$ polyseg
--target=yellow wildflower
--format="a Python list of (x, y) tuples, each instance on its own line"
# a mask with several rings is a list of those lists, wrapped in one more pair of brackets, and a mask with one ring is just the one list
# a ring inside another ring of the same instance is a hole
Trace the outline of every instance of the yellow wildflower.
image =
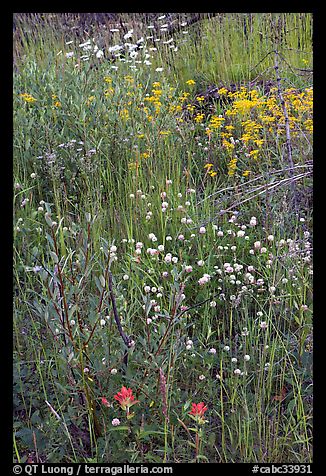
[(27, 93), (23, 93), (21, 94), (20, 95), (25, 102), (29, 103), (33, 103), (37, 101), (38, 100), (31, 95)]
[(198, 114), (195, 116), (195, 120), (198, 124), (199, 123), (203, 122), (204, 118), (204, 114)]
[(253, 159), (257, 159), (258, 158), (259, 150), (257, 149), (253, 149), (255, 150), (251, 150), (249, 153), (249, 154)]
[(229, 91), (225, 88), (223, 87), (218, 90), (218, 94), (221, 96), (226, 95), (228, 92)]

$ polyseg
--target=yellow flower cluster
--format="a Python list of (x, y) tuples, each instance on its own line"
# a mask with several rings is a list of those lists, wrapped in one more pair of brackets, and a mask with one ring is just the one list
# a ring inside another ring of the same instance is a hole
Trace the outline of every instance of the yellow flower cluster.
[(206, 170), (207, 168), (207, 174), (211, 176), (212, 177), (216, 176), (217, 174), (217, 172), (213, 170), (213, 168), (214, 164), (210, 163), (207, 163), (204, 167)]
[(196, 115), (194, 119), (196, 123), (202, 123), (204, 119), (204, 114), (202, 113), (200, 113)]
[(219, 129), (225, 120), (225, 118), (214, 115), (213, 115), (210, 120), (209, 124), (209, 128), (212, 129)]
[(20, 93), (20, 97), (26, 102), (29, 103), (33, 103), (37, 101), (38, 100), (31, 95), (27, 93), (22, 93), (21, 95)]
[(265, 140), (259, 139), (260, 130), (262, 129), (262, 125), (261, 125), (256, 122), (251, 120), (248, 120), (241, 123), (244, 129), (244, 133), (240, 139), (242, 141), (246, 144), (251, 140), (255, 142), (255, 144), (258, 139), (261, 146), (264, 141)]
[(126, 119), (127, 121), (130, 117), (128, 109), (125, 108), (121, 110), (119, 114), (122, 119), (126, 121)]
[(218, 90), (218, 94), (221, 96), (226, 96), (228, 94), (228, 90), (225, 88), (223, 87)]
[(234, 175), (237, 168), (237, 158), (234, 158), (230, 160), (228, 164), (228, 174), (229, 176), (233, 176)]
[(53, 106), (56, 107), (61, 107), (61, 103), (58, 99), (58, 96), (54, 94), (52, 96), (53, 102)]
[(144, 101), (151, 103), (154, 107), (154, 111), (157, 116), (160, 112), (160, 111), (162, 104), (161, 99), (162, 93), (162, 89), (158, 89), (160, 88), (160, 83), (158, 82), (154, 82), (153, 84), (152, 95), (150, 96), (145, 96)]

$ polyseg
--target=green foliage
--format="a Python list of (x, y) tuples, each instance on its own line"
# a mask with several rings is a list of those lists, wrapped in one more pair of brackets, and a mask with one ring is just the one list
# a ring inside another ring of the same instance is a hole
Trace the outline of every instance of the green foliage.
[[(108, 48), (122, 41), (124, 32), (112, 32), (101, 45), (98, 35), (85, 52), (79, 45), (88, 41), (68, 31), (61, 15), (29, 17), (17, 13), (15, 50), (14, 99), (14, 446), (14, 460), (18, 462), (311, 462), (312, 426), (312, 216), (311, 210), (312, 86), (308, 68), (311, 62), (311, 16), (307, 14), (217, 14), (174, 32), (174, 50), (166, 32), (160, 32), (160, 42), (144, 41), (143, 51), (129, 62), (111, 58)], [(275, 76), (273, 48), (280, 50), (285, 106), (289, 116), (293, 170), (288, 170), (286, 119)], [(131, 388), (137, 402), (126, 410), (114, 397), (124, 387)], [(151, 31), (130, 17), (134, 41)], [(193, 403), (203, 402), (208, 407), (201, 420), (189, 414)], [(147, 50), (152, 65), (136, 62)], [(101, 47), (106, 56), (95, 56)]]

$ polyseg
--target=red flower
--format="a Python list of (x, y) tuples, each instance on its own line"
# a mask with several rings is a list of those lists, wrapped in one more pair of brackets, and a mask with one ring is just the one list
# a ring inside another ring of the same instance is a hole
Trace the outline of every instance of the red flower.
[(205, 423), (204, 414), (208, 408), (207, 407), (204, 403), (205, 402), (201, 402), (197, 404), (196, 403), (192, 403), (192, 408), (190, 412), (189, 413), (190, 416), (198, 422), (196, 423), (203, 424)]
[(102, 404), (108, 407), (110, 406), (110, 404), (106, 398), (104, 397), (102, 397), (101, 400)]
[(197, 404), (196, 403), (192, 403), (192, 410), (188, 413), (194, 416), (203, 416), (206, 410), (207, 410), (207, 406), (202, 402), (201, 402)]
[(119, 403), (121, 407), (123, 410), (127, 410), (127, 413), (129, 413), (129, 408), (140, 401), (134, 400), (135, 397), (133, 396), (131, 388), (127, 389), (124, 385), (121, 389), (121, 391), (117, 393), (114, 397)]

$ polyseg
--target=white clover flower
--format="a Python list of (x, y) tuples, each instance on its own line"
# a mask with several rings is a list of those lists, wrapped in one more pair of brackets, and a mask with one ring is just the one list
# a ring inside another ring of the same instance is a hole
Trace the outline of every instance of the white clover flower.
[(206, 232), (206, 228), (204, 227), (200, 227), (199, 232), (201, 234), (205, 234)]
[(237, 358), (232, 358), (231, 361), (233, 363), (237, 363)]
[(75, 320), (71, 319), (73, 320), (70, 320), (70, 325), (73, 326), (76, 324)]
[(113, 426), (119, 426), (120, 424), (120, 420), (118, 418), (114, 418), (111, 423), (112, 423)]
[(209, 283), (210, 277), (210, 276), (205, 274), (205, 275), (198, 280), (198, 284), (201, 285), (203, 285), (207, 283), (208, 281)]
[(214, 356), (216, 353), (216, 349), (215, 348), (211, 348), (210, 350), (209, 348), (209, 353), (213, 354)]
[(165, 251), (164, 250), (164, 244), (163, 246), (162, 244), (158, 246), (158, 250), (161, 252)]
[(210, 307), (215, 308), (217, 305), (216, 301), (211, 301), (210, 303)]
[(164, 261), (167, 263), (171, 263), (172, 259), (172, 255), (173, 254), (169, 253), (165, 255)]
[(172, 237), (171, 236), (167, 236), (166, 239), (166, 241), (172, 241)]
[(260, 327), (261, 329), (266, 330), (268, 326), (267, 322), (266, 321), (262, 321), (261, 323), (260, 321)]
[(169, 275), (170, 274), (166, 271), (165, 270), (162, 274), (162, 275), (163, 278), (167, 278)]
[(112, 368), (110, 372), (112, 375), (116, 375), (118, 371), (117, 370), (116, 368)]
[(175, 265), (178, 261), (178, 257), (173, 257), (172, 260), (172, 261)]
[(129, 275), (125, 274), (124, 276), (123, 274), (123, 280), (129, 280)]
[(199, 376), (199, 380), (203, 381), (204, 380), (206, 379), (205, 374), (204, 376), (203, 374)]
[(250, 357), (247, 353), (245, 356), (244, 354), (244, 359), (245, 361), (249, 361), (250, 359)]
[(242, 373), (240, 369), (235, 369), (234, 372), (235, 375), (241, 375), (241, 373)]
[(241, 237), (245, 236), (245, 231), (241, 230), (240, 229), (237, 233), (238, 238), (239, 237)]
[(257, 225), (257, 221), (256, 217), (251, 217), (250, 222), (251, 223), (249, 223), (251, 227), (255, 226)]
[(151, 289), (150, 286), (146, 285), (145, 287), (144, 285), (144, 291), (145, 293), (149, 293)]
[(226, 345), (227, 346), (224, 346), (223, 350), (227, 351), (227, 353), (230, 349), (230, 347)]
[(222, 232), (221, 230), (217, 232), (217, 236), (222, 237), (224, 236), (223, 230)]
[(184, 235), (180, 234), (178, 237), (179, 242), (180, 241), (183, 241), (185, 239)]
[(202, 267), (204, 265), (204, 261), (203, 260), (199, 260), (197, 263), (198, 266)]
[(101, 319), (100, 322), (100, 324), (102, 327), (106, 325), (106, 323), (105, 319)]

